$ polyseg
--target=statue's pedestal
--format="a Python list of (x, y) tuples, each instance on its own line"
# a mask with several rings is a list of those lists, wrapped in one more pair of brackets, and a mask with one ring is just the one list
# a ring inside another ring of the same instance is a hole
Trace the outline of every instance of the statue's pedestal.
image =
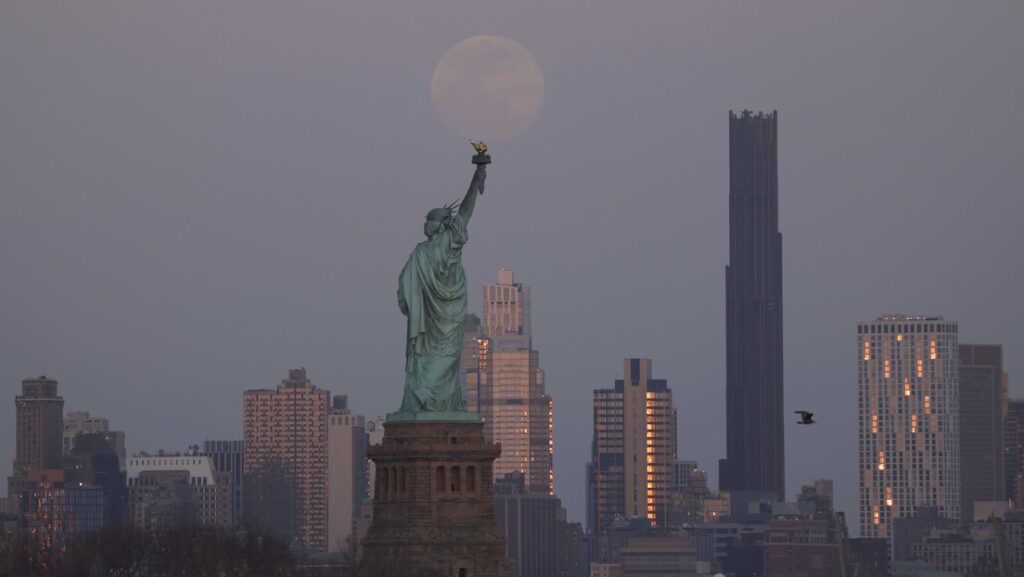
[(362, 557), (358, 573), (360, 577), (422, 576), (427, 577), (509, 577), (510, 568), (505, 549), (506, 540), (495, 520), (493, 493), (493, 462), (500, 453), (500, 445), (485, 442), (480, 421), (437, 422), (425, 421), (389, 422), (384, 423), (385, 432), (382, 444), (369, 446), (368, 455), (377, 465), (372, 525), (360, 545)]

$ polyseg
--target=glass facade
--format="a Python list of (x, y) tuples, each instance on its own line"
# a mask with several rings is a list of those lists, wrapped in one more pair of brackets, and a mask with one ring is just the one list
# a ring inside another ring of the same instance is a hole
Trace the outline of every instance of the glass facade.
[(44, 548), (62, 549), (69, 539), (76, 534), (100, 529), (103, 525), (103, 488), (91, 485), (69, 486), (62, 482), (55, 483), (37, 483), (34, 488), (22, 492), (22, 504), (29, 530), (40, 538)]
[(484, 314), (477, 333), (471, 333), (471, 320), (467, 320), (467, 345), (463, 352), (463, 372), (468, 410), (477, 410), (484, 421), (484, 433), (489, 442), (501, 443), (502, 454), (494, 461), (494, 477), (499, 480), (511, 472), (524, 474), (528, 491), (553, 495), (552, 401), (545, 391), (544, 374), (539, 365), (539, 352), (532, 349), (529, 288), (514, 282), (512, 271), (501, 269), (498, 284), (484, 284)]

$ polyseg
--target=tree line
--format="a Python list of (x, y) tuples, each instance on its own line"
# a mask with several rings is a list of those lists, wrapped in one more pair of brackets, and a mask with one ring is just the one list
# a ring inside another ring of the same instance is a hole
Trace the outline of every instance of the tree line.
[(70, 537), (61, 545), (50, 544), (41, 536), (28, 531), (15, 531), (0, 535), (0, 577), (305, 577), (311, 573), (299, 567), (286, 542), (277, 536), (258, 529), (252, 529), (238, 533), (226, 527), (206, 525), (184, 525), (149, 528), (122, 525), (108, 527)]

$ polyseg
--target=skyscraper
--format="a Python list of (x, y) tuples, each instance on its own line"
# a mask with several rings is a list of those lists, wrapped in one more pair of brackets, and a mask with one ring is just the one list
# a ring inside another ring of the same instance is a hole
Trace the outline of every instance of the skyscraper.
[(106, 432), (85, 433), (76, 435), (73, 450), (62, 458), (62, 465), (65, 483), (86, 486), (100, 487), (103, 495), (102, 524), (108, 526), (121, 524), (128, 519), (128, 492), (125, 472), (126, 462), (117, 451), (124, 449), (123, 441), (118, 447), (117, 442), (124, 439), (123, 432)]
[(499, 268), (497, 284), (484, 284), (483, 315), (482, 322), (484, 335), (492, 338), (508, 335), (531, 335), (531, 288), (514, 282), (514, 271)]
[(474, 314), (467, 314), (464, 321), (465, 329), (465, 336), (464, 345), (460, 361), (460, 375), (463, 400), (468, 411), (480, 413), (480, 396), (482, 392), (480, 386), (483, 381), (481, 375), (486, 374), (489, 364), (488, 359), (489, 355), (490, 339), (484, 337), (482, 325), (479, 317)]
[(956, 323), (937, 317), (886, 315), (874, 321), (859, 322), (857, 327), (860, 526), (862, 538), (891, 538), (893, 519), (913, 516), (918, 507), (934, 506), (942, 518), (959, 519), (961, 502), (958, 327)]
[[(463, 366), (463, 378), (478, 380), (478, 393), (467, 396), (477, 399), (478, 410), (484, 421), (484, 435), (490, 442), (501, 443), (502, 453), (494, 463), (494, 477), (499, 479), (510, 473), (521, 473), (525, 476), (527, 491), (551, 494), (553, 489), (552, 444), (552, 403), (544, 388), (544, 374), (539, 365), (539, 353), (532, 348), (530, 309), (530, 289), (514, 282), (513, 272), (501, 268), (497, 284), (484, 284), (483, 314), (481, 336), (476, 342), (475, 366)], [(462, 360), (468, 360), (465, 349)]]
[(665, 526), (673, 483), (677, 444), (676, 438), (677, 424), (671, 391), (665, 380), (652, 378), (652, 363), (650, 359), (628, 358), (624, 360), (624, 378), (616, 380), (612, 389), (594, 390), (594, 427), (591, 462), (588, 466), (587, 506), (588, 510), (588, 531), (598, 534), (618, 516), (627, 517), (640, 516), (648, 518), (656, 526)]
[(63, 437), (63, 398), (57, 394), (58, 381), (42, 376), (36, 379), (26, 379), (22, 381), (22, 394), (16, 396), (15, 451), (12, 476), (8, 478), (8, 496), (12, 503), (16, 505), (19, 493), (30, 485), (29, 472), (35, 470), (50, 470), (59, 469), (61, 464)]
[(688, 460), (677, 460), (673, 465), (673, 480), (671, 488), (667, 521), (667, 526), (678, 527), (696, 522), (700, 503), (707, 493), (706, 472), (699, 470), (696, 461)]
[(1003, 463), (1003, 415), (1004, 409), (1003, 390), (1002, 345), (983, 345), (961, 344), (959, 348), (960, 449), (961, 514), (964, 521), (973, 521), (974, 501), (998, 501), (1005, 499)]
[(559, 568), (559, 546), (562, 545), (560, 532), (565, 521), (565, 512), (559, 499), (553, 495), (541, 493), (530, 493), (525, 490), (525, 480), (523, 474), (513, 473), (502, 479), (496, 479), (494, 496), (496, 520), (507, 540), (506, 550), (511, 566), (511, 577), (557, 577)]
[(1024, 400), (1013, 399), (1009, 400), (1003, 426), (1004, 464), (1004, 487), (1005, 495), (1014, 501), (1014, 506), (1020, 508), (1024, 503)]
[(120, 471), (125, 471), (126, 456), (124, 431), (110, 431), (108, 419), (90, 416), (89, 412), (71, 411), (65, 417), (63, 421), (63, 455), (71, 454), (76, 445), (78, 435), (94, 433), (102, 433), (119, 460)]
[(729, 264), (726, 268), (726, 325), (727, 343), (726, 420), (727, 456), (720, 463), (720, 488), (724, 490), (770, 492), (780, 499), (785, 495), (783, 403), (782, 240), (778, 225), (777, 115), (744, 111), (738, 116), (730, 112), (730, 223)]
[(63, 432), (63, 398), (57, 394), (57, 381), (41, 375), (38, 379), (26, 379), (22, 381), (22, 394), (16, 397), (16, 458), (14, 464), (15, 472), (37, 469), (55, 469), (59, 467), (62, 454)]
[(243, 440), (205, 440), (202, 447), (202, 455), (210, 457), (213, 461), (215, 469), (219, 472), (227, 473), (230, 477), (232, 492), (232, 526), (238, 529), (242, 529), (244, 516), (243, 503)]
[(100, 529), (104, 523), (104, 496), (102, 487), (69, 481), (65, 477), (65, 471), (58, 469), (31, 469), (27, 476), (27, 483), (22, 490), (20, 497), (24, 522), (28, 531), (43, 549), (60, 550), (76, 535)]
[(276, 390), (264, 389), (245, 391), (243, 395), (243, 484), (244, 511), (247, 519), (288, 539), (295, 549), (326, 551), (328, 544), (328, 441), (327, 418), (329, 392), (316, 387), (307, 379), (305, 369), (289, 370), (289, 377), (281, 381)]
[(364, 499), (368, 497), (368, 481), (366, 447), (368, 442), (365, 417), (351, 413), (347, 405), (347, 395), (336, 395), (329, 413), (328, 434), (328, 550), (332, 552), (355, 550), (353, 530)]
[(88, 412), (76, 411), (70, 411), (63, 420), (63, 455), (69, 455), (74, 447), (74, 442), (76, 435), (86, 433), (109, 432), (109, 423), (106, 418), (92, 417)]

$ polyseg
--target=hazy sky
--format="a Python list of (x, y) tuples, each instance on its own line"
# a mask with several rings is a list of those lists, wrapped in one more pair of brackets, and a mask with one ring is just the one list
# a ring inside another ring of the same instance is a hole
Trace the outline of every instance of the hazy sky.
[(780, 227), (783, 232), (786, 410), (814, 410), (817, 427), (786, 426), (788, 496), (815, 478), (834, 478), (839, 506), (856, 523), (856, 322), (892, 312), (938, 315), (959, 321), (961, 343), (1002, 343), (1013, 396), (1024, 396), (1022, 280), (1024, 129), (1024, 4), (1018, 0), (890, 2), (480, 1), (381, 2), (232, 0), (4, 0), (0, 5), (0, 473), (6, 478), (14, 455), (14, 402), (22, 379), (43, 374), (58, 379), (66, 410), (86, 410), (127, 433), (128, 451), (183, 448), (206, 439), (241, 438), (242, 390), (275, 386), (292, 368), (304, 366), (315, 385), (349, 396), (354, 411), (371, 417), (398, 409), (403, 381), (404, 321), (396, 305), (397, 274), (421, 233), (426, 210), (462, 197), (472, 172), (470, 145), (437, 119), (429, 86), (436, 62), (453, 44), (480, 33), (509, 37), (530, 49), (543, 69), (547, 96), (538, 120), (515, 138), (494, 143), (486, 193), (477, 205), (464, 255), (473, 311), (480, 311), (482, 287), (504, 266), (533, 289), (534, 340), (554, 403), (555, 485), (573, 520), (584, 520), (584, 462), (590, 457), (592, 389), (612, 386), (626, 356), (650, 356), (656, 377), (668, 379), (679, 414), (679, 458), (696, 459), (717, 487), (717, 461), (725, 452), (724, 272), (728, 246), (728, 111), (779, 110)]

